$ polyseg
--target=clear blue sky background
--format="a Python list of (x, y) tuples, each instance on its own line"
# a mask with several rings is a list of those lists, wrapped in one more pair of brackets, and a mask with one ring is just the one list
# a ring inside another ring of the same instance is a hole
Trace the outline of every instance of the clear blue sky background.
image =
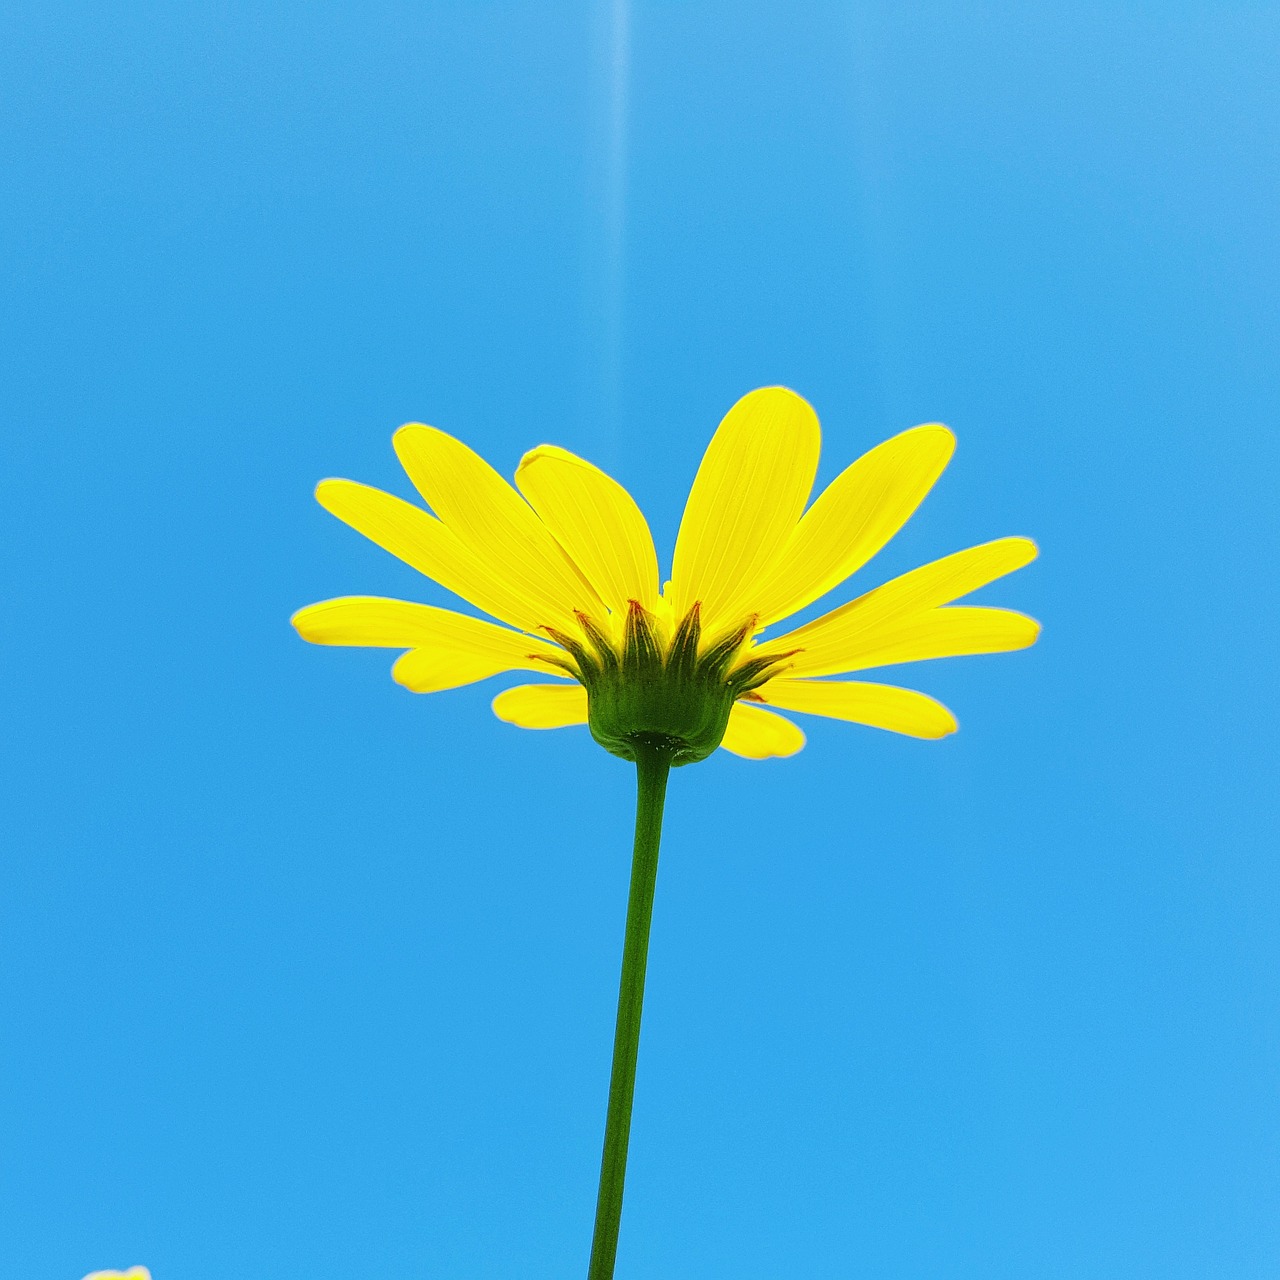
[(982, 596), (1044, 618), (1044, 641), (1030, 653), (925, 664), (910, 679), (956, 708), (963, 730), (937, 745), (816, 721), (798, 758), (758, 766), (723, 756), (672, 779), (619, 1279), (1264, 1280), (1280, 1271), (1280, 872), (1277, 868), (1277, 188), (1280, 13), (1273, 4), (599, 4), (93, 4), (46, 0), (5, 9), (0, 96), (3, 353), (3, 849), (0, 1271), (27, 1280), (75, 1280), (92, 1267), (146, 1262), (162, 1280), (344, 1280), (353, 1276), (557, 1280), (585, 1272), (625, 901), (633, 777), (579, 731), (532, 735), (496, 722), (487, 705), (501, 682), (422, 699), (391, 683), (387, 652), (308, 648), (286, 624), (296, 606), (346, 592), (446, 597), (315, 506), (313, 482), (337, 473), (408, 493), (389, 446), (398, 423), (421, 418), (460, 435), (508, 474), (526, 447), (555, 441), (611, 469), (637, 495), (667, 552), (702, 448), (725, 408), (749, 387), (783, 381), (810, 397), (825, 422), (824, 481), (877, 440), (924, 419), (950, 422), (961, 440), (953, 466), (909, 528), (844, 594), (938, 555), (999, 534), (1035, 535), (1043, 559)]

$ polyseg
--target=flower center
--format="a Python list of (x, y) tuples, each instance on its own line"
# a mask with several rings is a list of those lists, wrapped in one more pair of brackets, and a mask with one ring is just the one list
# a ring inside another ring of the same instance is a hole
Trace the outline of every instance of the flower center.
[(748, 618), (740, 628), (699, 653), (701, 634), (700, 606), (697, 602), (677, 627), (668, 646), (664, 646), (654, 617), (632, 599), (620, 648), (588, 616), (577, 614), (586, 643), (552, 629), (547, 631), (574, 659), (565, 665), (587, 690), (589, 728), (594, 738), (613, 754), (634, 761), (637, 745), (664, 752), (675, 766), (704, 760), (721, 744), (735, 699), (764, 683), (785, 658), (750, 658), (743, 655), (755, 627), (755, 618)]

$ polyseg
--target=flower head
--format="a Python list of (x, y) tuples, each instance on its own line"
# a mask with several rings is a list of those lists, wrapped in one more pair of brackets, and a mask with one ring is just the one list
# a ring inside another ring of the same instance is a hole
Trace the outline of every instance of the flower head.
[(768, 639), (764, 630), (808, 607), (863, 567), (907, 521), (944, 469), (954, 449), (954, 436), (939, 423), (915, 427), (877, 446), (843, 471), (810, 506), (820, 447), (819, 421), (806, 400), (782, 387), (769, 387), (744, 395), (723, 419), (701, 463), (680, 525), (670, 579), (661, 588), (657, 556), (646, 520), (624, 488), (593, 465), (558, 447), (542, 445), (523, 457), (512, 487), (472, 450), (437, 428), (410, 423), (393, 438), (398, 457), (430, 511), (351, 480), (322, 480), (316, 498), (337, 517), (498, 622), (422, 604), (374, 597), (343, 597), (308, 606), (291, 619), (303, 638), (321, 644), (382, 646), (406, 650), (393, 666), (393, 678), (414, 692), (435, 692), (518, 669), (562, 678), (505, 690), (492, 703), (499, 718), (528, 729), (587, 724), (602, 746), (630, 759), (638, 742), (660, 745), (677, 764), (703, 759), (719, 746), (752, 760), (795, 754), (805, 743), (800, 728), (768, 707), (838, 718), (923, 738), (941, 738), (958, 727), (949, 709), (924, 694), (892, 685), (824, 678), (925, 659), (1019, 649), (1034, 643), (1040, 626), (1020, 612), (952, 603), (1036, 558), (1029, 538), (1006, 538), (969, 548), (907, 573), (788, 633)]
[(144, 1266), (135, 1266), (126, 1271), (108, 1270), (96, 1271), (84, 1277), (83, 1280), (151, 1280), (151, 1272)]

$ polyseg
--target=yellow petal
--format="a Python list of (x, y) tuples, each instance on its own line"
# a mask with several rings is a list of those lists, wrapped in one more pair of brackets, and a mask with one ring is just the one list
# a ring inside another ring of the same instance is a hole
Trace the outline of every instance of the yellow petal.
[(585, 688), (576, 682), (552, 685), (523, 685), (501, 692), (493, 701), (493, 710), (499, 719), (523, 728), (536, 729), (551, 729), (587, 723), (587, 696)]
[(864, 454), (831, 483), (804, 515), (778, 558), (757, 583), (750, 585), (737, 602), (740, 613), (759, 613), (761, 626), (799, 611), (848, 578), (878, 553), (908, 520), (944, 470), (954, 451), (955, 438), (944, 425), (928, 424), (905, 431)]
[(96, 1271), (84, 1277), (84, 1280), (151, 1280), (151, 1273), (146, 1267), (135, 1266), (124, 1272), (113, 1270)]
[(779, 678), (754, 691), (765, 703), (788, 710), (844, 720), (920, 738), (937, 739), (955, 732), (958, 726), (954, 716), (943, 704), (920, 692), (877, 683), (826, 681)]
[(564, 657), (563, 651), (547, 642), (492, 623), (438, 607), (382, 597), (348, 596), (319, 602), (299, 610), (290, 620), (303, 638), (314, 644), (406, 648), (437, 644), (487, 651), (515, 658), (535, 652), (551, 658)]
[(387, 551), (481, 610), (525, 631), (536, 632), (548, 623), (563, 627), (565, 620), (560, 610), (551, 618), (535, 599), (493, 572), (435, 517), (420, 508), (386, 492), (350, 480), (328, 479), (317, 485), (316, 498), (325, 509)]
[(514, 669), (536, 669), (546, 674), (546, 669), (527, 662), (516, 664), (502, 661), (492, 656), (445, 648), (430, 647), (410, 650), (397, 659), (392, 668), (392, 678), (403, 687), (415, 693), (433, 693), (468, 685)]
[[(834, 612), (787, 637), (782, 649), (799, 648), (783, 673), (786, 677), (833, 675), (921, 660), (1017, 650), (1032, 645), (1038, 636), (1041, 626), (1033, 619), (1015, 611), (982, 607), (958, 606), (899, 617), (869, 628), (863, 627), (855, 613), (838, 618)], [(759, 646), (753, 656), (768, 646)]]
[(309, 606), (296, 613), (291, 621), (302, 637), (310, 642), (329, 645), (356, 645), (412, 649), (393, 666), (393, 678), (414, 692), (432, 692), (462, 685), (510, 670), (549, 671), (564, 654), (556, 646), (491, 623), (432, 606), (376, 597), (343, 597)]
[(745, 758), (757, 760), (795, 755), (805, 744), (805, 735), (800, 728), (785, 718), (748, 703), (737, 701), (731, 710), (727, 729), (721, 745), (725, 750)]
[(544, 444), (525, 455), (516, 471), (516, 484), (536, 513), (611, 610), (625, 616), (629, 600), (637, 600), (649, 611), (655, 610), (658, 591), (658, 564), (652, 536), (641, 511), (626, 489), (598, 468), (564, 449)]
[(892, 580), (863, 597), (864, 608), (876, 610), (878, 617), (892, 613), (916, 612), (950, 603), (1032, 562), (1038, 556), (1038, 548), (1032, 539), (1022, 537), (1007, 537), (965, 549), (920, 567)]
[(475, 452), (443, 431), (421, 424), (409, 424), (397, 430), (392, 443), (409, 478), (441, 521), (495, 578), (534, 602), (543, 620), (562, 629), (575, 626), (575, 610), (603, 617), (603, 603), (542, 522), (515, 489)]
[(1038, 553), (1035, 543), (1026, 538), (1010, 537), (968, 548), (906, 573), (794, 631), (765, 642), (752, 652), (764, 656), (802, 649), (806, 656), (797, 658), (794, 674), (819, 674), (810, 667), (818, 650), (827, 656), (822, 659), (826, 673), (857, 670), (868, 665), (831, 667), (824, 664), (839, 650), (858, 652), (864, 646), (878, 644), (881, 633), (922, 618), (942, 605), (959, 598), (1029, 563)]
[(792, 533), (808, 499), (816, 472), (821, 435), (815, 412), (801, 397), (786, 388), (770, 387), (748, 393), (728, 411), (706, 451), (686, 505), (675, 549), (672, 577), (674, 615), (681, 619), (695, 602), (701, 601), (703, 634), (709, 639), (744, 620), (726, 613), (726, 609), (776, 557)]

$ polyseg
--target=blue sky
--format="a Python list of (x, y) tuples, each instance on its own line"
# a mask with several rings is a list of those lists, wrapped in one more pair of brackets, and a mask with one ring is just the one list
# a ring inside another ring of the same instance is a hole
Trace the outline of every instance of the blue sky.
[(902, 535), (837, 598), (948, 551), (1006, 533), (1036, 536), (1042, 560), (981, 595), (1045, 620), (1035, 650), (893, 672), (955, 708), (962, 732), (932, 745), (817, 721), (797, 758), (755, 766), (723, 755), (672, 777), (618, 1280), (1270, 1278), (1280, 1266), (1276, 606), (1277, 9), (1259, 4), (292, 4), (54, 3), (7, 9), (0, 94), (3, 386), (0, 519), (4, 825), (0, 935), (0, 1248), (6, 1272), (47, 1280), (143, 1261), (158, 1280), (557, 1277), (585, 1272), (625, 900), (633, 777), (580, 732), (524, 734), (487, 709), (501, 682), (422, 699), (391, 683), (387, 652), (308, 648), (286, 624), (298, 605), (345, 592), (448, 598), (316, 507), (314, 481), (336, 473), (408, 493), (389, 436), (411, 418), (453, 431), (509, 474), (523, 450), (550, 440), (606, 466), (636, 494), (666, 555), (701, 451), (724, 410), (748, 388), (781, 381), (808, 396), (824, 421), (823, 481), (875, 442), (919, 421), (945, 420), (960, 437), (952, 467)]

